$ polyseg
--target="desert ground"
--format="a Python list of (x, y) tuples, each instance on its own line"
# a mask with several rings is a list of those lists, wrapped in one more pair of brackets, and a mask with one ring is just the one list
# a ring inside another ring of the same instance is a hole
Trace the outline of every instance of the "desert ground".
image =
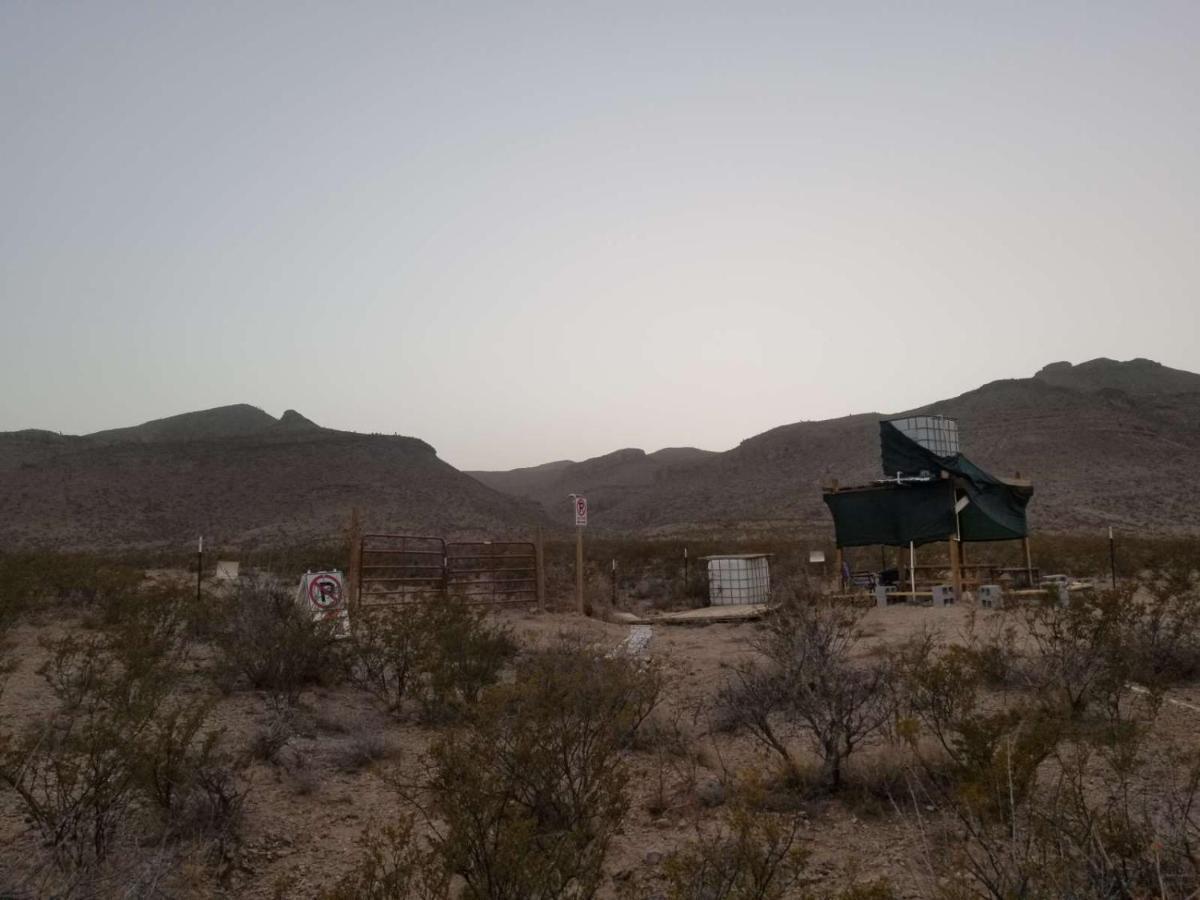
[[(932, 789), (913, 748), (932, 746), (928, 735), (905, 741), (896, 708), (847, 756), (843, 783), (831, 789), (817, 777), (820, 759), (804, 727), (779, 726), (795, 766), (790, 781), (775, 754), (746, 728), (732, 725), (724, 690), (737, 683), (736, 673), (767, 665), (760, 649), (772, 626), (767, 622), (650, 626), (650, 638), (629, 660), (634, 670), (651, 666), (662, 678), (654, 707), (618, 751), (627, 807), (607, 845), (594, 895), (601, 897), (873, 897), (990, 896), (990, 888), (965, 874), (960, 852), (968, 842), (952, 784)], [(19, 739), (27, 730), (45, 726), (60, 700), (49, 682), (57, 640), (101, 638), (122, 626), (86, 603), (49, 602), (25, 609), (12, 620), (6, 636), (7, 673), (0, 701), (9, 782), (0, 796), (0, 892), (5, 896), (350, 896), (367, 883), (347, 881), (364, 865), (363, 834), (411, 815), (417, 823), (410, 841), (420, 845), (433, 823), (396, 784), (421, 780), (432, 744), (463, 725), (464, 719), (430, 722), (411, 707), (396, 708), (338, 672), (306, 678), (285, 701), (280, 694), (220, 673), (220, 642), (189, 638), (175, 694), (207, 703), (203, 731), (219, 733), (219, 751), (241, 798), (236, 816), (219, 836), (113, 829), (113, 849), (101, 863), (89, 851), (73, 864), (63, 863), (12, 783)], [(1009, 651), (1028, 666), (1035, 655), (1021, 609), (983, 610), (968, 602), (944, 608), (899, 605), (855, 611), (848, 665), (868, 668), (924, 641), (936, 658), (951, 647), (998, 647), (1005, 629), (1016, 629)], [(684, 885), (670, 867), (704, 841), (731, 838), (731, 811), (745, 807), (757, 820), (786, 822), (804, 859), (790, 878), (756, 886), (735, 879), (719, 892)], [(1177, 755), (1193, 751), (1200, 721), (1200, 689), (1190, 672), (1155, 691), (1162, 699), (1150, 715), (1139, 712), (1139, 695), (1127, 685), (1117, 698), (1120, 722), (1139, 722), (1139, 778), (1180, 771)], [(601, 657), (622, 659), (632, 626), (570, 612), (566, 596), (548, 612), (522, 605), (483, 613), (485, 627), (511, 633), (519, 659), (567, 641)], [(1015, 678), (1006, 684), (980, 682), (980, 709), (1033, 708), (1048, 686)], [(1084, 717), (1095, 732), (1112, 723), (1099, 697)], [(1189, 810), (1182, 821), (1155, 822), (1195, 837), (1197, 824)], [(1196, 869), (1165, 884), (1161, 896), (1186, 896), (1181, 880)], [(159, 573), (151, 581), (160, 589), (187, 573)], [(496, 676), (501, 684), (514, 680), (511, 659)], [(408, 888), (390, 893), (375, 884), (370, 896), (405, 896)], [(1091, 739), (1063, 736), (1058, 747)], [(141, 807), (132, 801), (127, 810), (131, 823)], [(1096, 753), (1117, 752), (1097, 739)], [(1049, 752), (1046, 767), (1063, 765)], [(587, 896), (567, 889), (555, 896)], [(456, 877), (451, 893), (466, 888)]]

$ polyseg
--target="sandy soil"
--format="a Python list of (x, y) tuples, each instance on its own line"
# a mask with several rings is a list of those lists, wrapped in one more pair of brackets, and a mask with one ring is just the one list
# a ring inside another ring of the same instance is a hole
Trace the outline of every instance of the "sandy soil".
[[(393, 760), (375, 765), (407, 765), (417, 761), (435, 733), (415, 724), (395, 721), (368, 695), (349, 686), (310, 691), (302, 697), (298, 731), (281, 754), (283, 765), (253, 761), (241, 773), (250, 790), (246, 808), (242, 860), (226, 895), (270, 898), (280, 877), (295, 876), (299, 886), (288, 895), (304, 896), (332, 883), (359, 858), (355, 842), (369, 822), (385, 822), (399, 811), (399, 803), (371, 768), (349, 772), (339, 763), (358, 735), (382, 734), (396, 750)], [(677, 723), (695, 751), (681, 756), (654, 749), (629, 752), (633, 800), (625, 828), (613, 846), (607, 867), (612, 879), (605, 893), (630, 874), (652, 870), (659, 857), (690, 839), (721, 811), (700, 801), (716, 779), (750, 769), (766, 770), (773, 763), (746, 737), (707, 734), (707, 711), (730, 666), (750, 653), (748, 644), (759, 625), (656, 626), (646, 652), (668, 666), (671, 677), (659, 721)], [(921, 838), (908, 817), (885, 811), (871, 813), (839, 800), (825, 800), (806, 807), (805, 847), (810, 851), (812, 879), (829, 891), (858, 879), (888, 878), (904, 896), (923, 896), (931, 886)], [(16, 723), (41, 711), (49, 693), (37, 670), (46, 653), (38, 641), (80, 627), (79, 622), (43, 614), (39, 622), (21, 624), (10, 636), (16, 663), (0, 701), (0, 713)], [(969, 607), (927, 608), (896, 606), (868, 611), (864, 624), (871, 645), (895, 643), (930, 627), (952, 639), (966, 628)], [(526, 646), (552, 640), (561, 632), (578, 632), (607, 647), (627, 639), (631, 626), (581, 618), (571, 613), (498, 612)], [(269, 719), (265, 695), (237, 691), (219, 701), (214, 721), (225, 730), (225, 747), (243, 752)], [(24, 827), (11, 794), (0, 796), (0, 890), (21, 872), (24, 861), (36, 855), (35, 839)], [(1170, 704), (1163, 714), (1165, 727), (1182, 735), (1194, 735), (1200, 711)], [(1173, 698), (1200, 708), (1200, 690), (1173, 691)], [(862, 764), (884, 751), (867, 747)], [(981, 611), (981, 627), (1000, 613)]]

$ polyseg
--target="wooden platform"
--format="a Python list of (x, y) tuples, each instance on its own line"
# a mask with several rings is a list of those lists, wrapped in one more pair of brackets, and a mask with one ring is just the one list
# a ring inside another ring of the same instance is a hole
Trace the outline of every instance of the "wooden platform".
[(759, 618), (774, 607), (764, 604), (745, 604), (713, 606), (659, 614), (651, 616), (640, 616), (626, 612), (613, 612), (612, 621), (625, 624), (670, 625), (705, 625), (710, 624), (752, 621)]

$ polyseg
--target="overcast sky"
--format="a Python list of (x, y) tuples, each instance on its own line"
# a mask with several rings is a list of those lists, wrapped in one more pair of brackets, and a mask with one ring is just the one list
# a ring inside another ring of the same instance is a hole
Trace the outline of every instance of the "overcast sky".
[(328, 427), (419, 435), (460, 468), (504, 468), (637, 446), (695, 445), (721, 450), (774, 425), (857, 412), (901, 410), (1063, 360), (1145, 357), (1200, 371), (1200, 3), (684, 4), (55, 3), (5, 1), (0, 14), (0, 430), (33, 427), (80, 433), (228, 403), (249, 402), (277, 415), (291, 406)]

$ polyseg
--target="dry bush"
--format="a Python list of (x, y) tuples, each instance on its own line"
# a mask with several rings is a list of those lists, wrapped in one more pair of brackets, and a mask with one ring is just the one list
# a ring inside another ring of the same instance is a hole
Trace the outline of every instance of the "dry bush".
[(464, 879), (464, 897), (480, 900), (586, 898), (596, 895), (606, 851), (626, 812), (626, 770), (620, 754), (657, 702), (657, 674), (634, 659), (602, 657), (575, 642), (533, 653), (518, 666), (513, 683), (488, 688), (462, 728), (443, 735), (432, 747), (426, 762), (427, 780), (418, 788), (398, 786), (423, 807), (432, 830), (428, 863)]
[(413, 820), (409, 817), (401, 817), (398, 821), (380, 828), (369, 828), (359, 840), (362, 853), (358, 864), (332, 888), (317, 894), (318, 900), (446, 900), (450, 895), (448, 873), (428, 848), (422, 848), (414, 836)]
[(1140, 584), (1135, 596), (1138, 612), (1129, 641), (1133, 662), (1133, 677), (1144, 684), (1156, 686), (1200, 676), (1200, 590), (1191, 562), (1175, 561), (1150, 573)]
[(1027, 608), (1025, 618), (1026, 630), (1035, 652), (1031, 659), (1031, 675), (1043, 700), (1061, 708), (1070, 718), (1077, 719), (1097, 704), (1111, 710), (1118, 702), (1134, 672), (1133, 633), (1141, 614), (1132, 587), (1114, 591), (1072, 594), (1065, 605), (1051, 599)]
[(127, 618), (111, 631), (82, 638), (71, 636), (45, 644), (50, 655), (41, 672), (58, 702), (19, 736), (6, 741), (0, 751), (0, 783), (14, 793), (29, 824), (40, 834), (54, 866), (65, 875), (100, 871), (121, 839), (156, 835), (160, 843), (193, 838), (216, 839), (221, 856), (234, 840), (241, 795), (223, 758), (217, 751), (220, 733), (206, 727), (211, 704), (205, 697), (182, 697), (177, 690), (181, 655), (179, 620), (167, 607), (126, 605)]
[(470, 607), (461, 597), (428, 600), (397, 607), (360, 610), (353, 620), (353, 641), (349, 649), (348, 670), (352, 681), (380, 698), (394, 711), (401, 711), (408, 700), (416, 700), (425, 721), (446, 721), (455, 718), (476, 701), (482, 689), (496, 682), (502, 669), (516, 654), (516, 645), (507, 628), (490, 623), (484, 611)]
[(390, 758), (396, 754), (396, 746), (383, 735), (376, 733), (362, 733), (353, 737), (338, 753), (337, 764), (342, 771), (353, 772), (360, 771), (369, 767), (376, 763)]
[(865, 740), (883, 729), (892, 717), (896, 699), (888, 688), (894, 664), (890, 658), (854, 659), (861, 637), (859, 626), (863, 611), (821, 604), (816, 597), (800, 596), (767, 620), (765, 632), (754, 644), (764, 661), (735, 667), (733, 680), (720, 692), (721, 719), (730, 725), (742, 727), (779, 756), (793, 779), (801, 775), (789, 748), (790, 737), (797, 732), (804, 734), (822, 762), (820, 781), (831, 790), (840, 787), (844, 762)]
[(674, 900), (776, 900), (783, 897), (804, 873), (805, 855), (797, 844), (803, 821), (799, 816), (781, 816), (754, 812), (743, 804), (730, 808), (716, 833), (700, 837), (691, 845), (670, 855), (664, 862), (664, 871), (669, 885), (668, 896)]
[(988, 805), (1003, 813), (982, 818), (972, 807), (958, 803), (951, 806), (959, 828), (948, 860), (951, 874), (942, 891), (948, 897), (982, 897), (1004, 900), (1014, 897), (1192, 897), (1200, 878), (1200, 858), (1196, 855), (1200, 818), (1196, 811), (1200, 773), (1193, 762), (1180, 777), (1163, 779), (1144, 770), (1147, 758), (1138, 737), (1129, 734), (1101, 745), (1075, 742), (1063, 743), (1037, 772), (1033, 788), (1016, 797), (998, 783)]
[[(1043, 631), (1035, 643), (1043, 653), (1034, 670), (1047, 680), (1034, 694), (1006, 705), (980, 691), (988, 679), (988, 663), (969, 647), (954, 647), (916, 662), (906, 670), (907, 702), (898, 730), (908, 738), (925, 777), (910, 780), (915, 816), (928, 803), (951, 813), (951, 835), (934, 837), (949, 873), (938, 892), (949, 897), (1162, 897), (1191, 896), (1200, 875), (1198, 798), (1200, 768), (1190, 764), (1184, 777), (1164, 778), (1149, 736), (1158, 711), (1159, 696), (1121, 693), (1131, 657), (1128, 638), (1137, 631), (1139, 607), (1114, 608), (1119, 596), (1086, 599), (1074, 598), (1068, 607), (1040, 608), (1032, 620)], [(933, 737), (937, 753), (924, 749), (923, 737)]]
[(246, 580), (239, 582), (230, 598), (226, 601), (216, 638), (226, 673), (243, 680), (252, 688), (267, 691), (274, 701), (294, 705), (305, 688), (315, 684), (328, 684), (338, 671), (335, 643), (336, 623), (315, 620), (296, 603), (293, 593), (269, 579)]

